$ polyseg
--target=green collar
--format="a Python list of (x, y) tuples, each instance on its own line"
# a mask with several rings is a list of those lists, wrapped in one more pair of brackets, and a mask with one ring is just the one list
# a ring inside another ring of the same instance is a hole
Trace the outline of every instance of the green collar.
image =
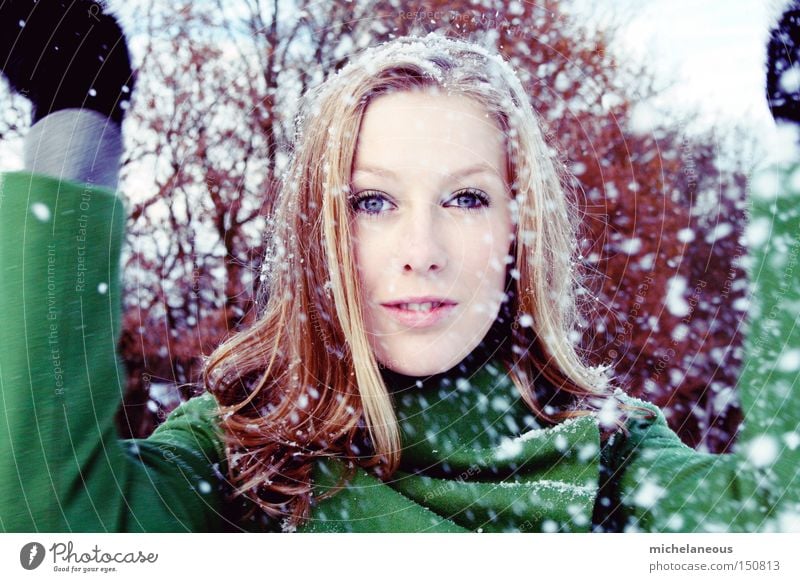
[[(595, 414), (570, 420), (551, 428), (540, 428), (503, 370), (489, 363), (468, 379), (441, 378), (436, 382), (407, 387), (392, 386), (403, 444), (400, 469), (384, 483), (359, 471), (346, 490), (320, 504), (312, 517), (316, 524), (311, 531), (428, 531), (447, 528), (477, 531), (590, 531), (599, 476), (600, 438)], [(316, 473), (320, 491), (332, 483), (330, 479), (340, 471)], [(393, 489), (389, 496), (379, 489)]]
[(496, 365), (488, 364), (470, 378), (444, 379), (434, 388), (414, 387), (394, 392), (403, 445), (400, 470), (394, 475), (390, 485), (413, 500), (469, 529), (488, 531), (550, 530), (559, 531), (588, 531), (598, 484), (600, 443), (596, 417), (588, 416), (569, 420), (551, 428), (541, 428), (505, 372)]

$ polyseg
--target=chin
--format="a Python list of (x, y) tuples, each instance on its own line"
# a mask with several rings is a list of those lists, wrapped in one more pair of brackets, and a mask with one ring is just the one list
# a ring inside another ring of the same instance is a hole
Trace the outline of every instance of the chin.
[(431, 353), (425, 354), (421, 358), (418, 353), (399, 356), (390, 356), (378, 357), (378, 362), (384, 367), (396, 373), (407, 376), (420, 377), (433, 376), (447, 371), (458, 365), (467, 355), (460, 352), (449, 356), (441, 354), (436, 354), (437, 357), (431, 357)]

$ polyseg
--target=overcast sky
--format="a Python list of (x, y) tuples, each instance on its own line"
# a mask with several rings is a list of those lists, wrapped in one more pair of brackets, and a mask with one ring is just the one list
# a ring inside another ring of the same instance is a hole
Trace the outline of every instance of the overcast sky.
[(781, 141), (777, 136), (764, 96), (766, 44), (770, 30), (786, 4), (786, 0), (574, 0), (577, 7), (593, 21), (624, 23), (614, 47), (621, 55), (645, 61), (661, 80), (675, 82), (658, 101), (658, 107), (701, 112), (700, 122), (707, 127), (724, 127), (732, 123), (744, 125), (768, 148), (780, 147)]

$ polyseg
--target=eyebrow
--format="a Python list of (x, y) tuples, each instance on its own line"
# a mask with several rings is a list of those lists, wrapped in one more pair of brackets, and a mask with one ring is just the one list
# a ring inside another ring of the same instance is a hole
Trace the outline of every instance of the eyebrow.
[[(483, 173), (487, 173), (497, 177), (495, 170), (485, 163), (474, 165), (445, 175), (450, 178), (462, 178), (473, 175)], [(384, 168), (372, 166), (366, 166), (355, 168), (354, 173), (367, 173), (387, 177), (393, 179), (397, 179), (397, 175), (394, 171)]]

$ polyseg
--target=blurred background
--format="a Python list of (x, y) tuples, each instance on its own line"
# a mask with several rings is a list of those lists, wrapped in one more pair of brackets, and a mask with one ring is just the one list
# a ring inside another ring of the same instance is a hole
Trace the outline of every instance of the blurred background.
[[(289, 154), (298, 97), (363, 48), (402, 35), (435, 31), (477, 41), (502, 53), (517, 70), (561, 163), (566, 167), (584, 217), (585, 231), (580, 242), (588, 289), (581, 333), (574, 337), (594, 363), (612, 363), (622, 388), (663, 407), (670, 424), (686, 443), (703, 451), (724, 452), (734, 442), (741, 418), (735, 386), (741, 368), (749, 286), (744, 268), (747, 200), (752, 172), (784, 148), (764, 100), (765, 43), (784, 3), (759, 0), (539, 0), (535, 2), (483, 0), (310, 2), (303, 0), (109, 0), (126, 31), (138, 77), (133, 103), (124, 123), (126, 146), (120, 192), (129, 209), (124, 278), (125, 296), (120, 352), (129, 375), (127, 395), (118, 419), (122, 437), (145, 437), (182, 400), (195, 394), (203, 360), (224, 338), (252, 321), (253, 300), (259, 285), (266, 219)], [(28, 129), (28, 104), (0, 86), (0, 171), (22, 168), (20, 136)]]

